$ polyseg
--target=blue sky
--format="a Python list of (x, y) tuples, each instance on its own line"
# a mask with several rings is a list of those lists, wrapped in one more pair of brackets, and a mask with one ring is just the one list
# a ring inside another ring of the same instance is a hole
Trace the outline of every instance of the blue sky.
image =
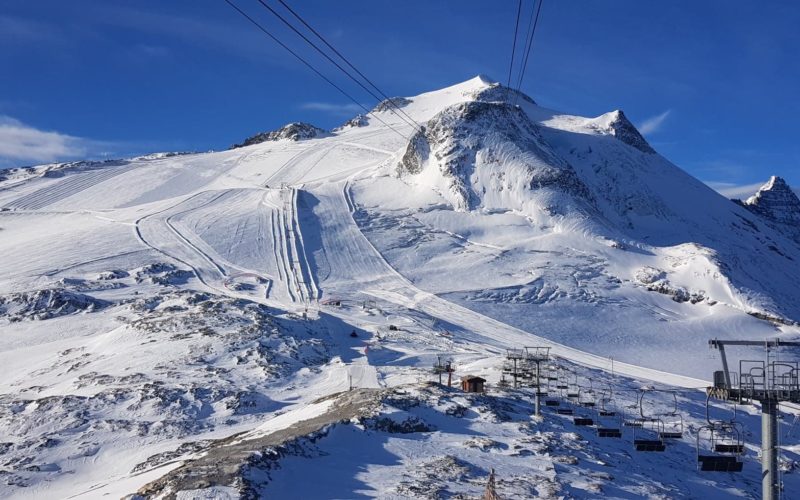
[[(23, 165), (63, 158), (117, 156), (163, 150), (203, 150), (224, 148), (248, 135), (300, 119), (331, 128), (356, 112), (350, 103), (242, 19), (221, 0), (70, 0), (3, 0), (0, 15), (0, 166)], [(800, 186), (798, 135), (800, 75), (800, 6), (795, 2), (702, 1), (643, 2), (639, 0), (545, 0), (523, 90), (544, 106), (590, 117), (620, 107), (642, 130), (658, 151), (703, 181), (740, 185), (760, 182), (775, 173)], [(291, 0), (291, 4), (389, 95), (412, 95), (453, 84), (482, 73), (504, 82), (507, 74), (516, 1), (355, 0), (341, 1)], [(312, 54), (253, 0), (236, 0), (369, 106), (375, 103)]]

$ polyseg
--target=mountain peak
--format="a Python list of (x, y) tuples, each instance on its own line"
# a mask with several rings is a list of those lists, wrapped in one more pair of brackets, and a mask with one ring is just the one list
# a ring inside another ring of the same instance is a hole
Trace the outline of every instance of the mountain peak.
[(305, 122), (292, 122), (278, 129), (266, 132), (262, 132), (247, 138), (241, 144), (234, 144), (231, 149), (239, 148), (270, 141), (276, 141), (286, 139), (296, 141), (314, 138), (326, 134), (325, 130)]
[(483, 74), (479, 74), (469, 81), (477, 84), (481, 84), (486, 86), (490, 86), (499, 83), (495, 80)]
[(655, 153), (655, 151), (627, 117), (622, 110), (615, 110), (597, 117), (593, 120), (595, 128), (600, 130), (615, 137), (619, 140), (645, 153)]
[(744, 201), (744, 205), (753, 212), (780, 223), (795, 225), (800, 224), (800, 199), (782, 177), (772, 176), (754, 195)]

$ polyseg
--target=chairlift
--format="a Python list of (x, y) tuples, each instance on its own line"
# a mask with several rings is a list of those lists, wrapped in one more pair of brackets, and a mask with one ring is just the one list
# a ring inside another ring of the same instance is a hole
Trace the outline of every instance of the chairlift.
[(700, 471), (709, 472), (741, 472), (743, 468), (742, 456), (744, 452), (743, 425), (736, 421), (736, 404), (733, 408), (733, 416), (731, 420), (727, 421), (720, 420), (712, 421), (709, 414), (710, 404), (710, 393), (706, 401), (706, 416), (707, 424), (700, 427), (697, 432), (696, 445), (698, 465)]
[(610, 387), (602, 391), (599, 400), (599, 404), (596, 410), (597, 418), (597, 429), (598, 437), (605, 438), (621, 438), (622, 436), (620, 424), (621, 420), (616, 412), (609, 407), (613, 400), (613, 392)]
[(644, 396), (649, 390), (646, 389), (641, 391), (638, 400), (639, 418), (637, 418), (638, 424), (633, 426), (633, 438), (634, 446), (637, 451), (652, 452), (663, 452), (666, 448), (663, 435), (665, 428), (663, 420), (656, 416), (650, 415), (646, 415), (644, 411)]
[(588, 378), (589, 382), (589, 388), (585, 389), (579, 389), (578, 404), (583, 407), (590, 408), (595, 408), (597, 405), (596, 398), (596, 394), (593, 388), (592, 380)]
[(578, 382), (578, 377), (577, 373), (573, 373), (574, 379), (568, 381), (567, 393), (566, 394), (567, 398), (576, 402), (580, 396), (580, 388)]
[(665, 439), (679, 439), (683, 437), (684, 429), (684, 425), (683, 416), (678, 411), (678, 405), (677, 394), (673, 390), (672, 394), (673, 398), (673, 406), (672, 411), (664, 414), (663, 413), (665, 428), (662, 433), (661, 437)]
[(666, 447), (664, 440), (661, 436), (664, 429), (664, 422), (657, 418), (648, 417), (640, 419), (640, 425), (633, 427), (634, 446), (637, 451), (656, 452), (661, 452), (665, 451)]
[(646, 394), (655, 390), (651, 389), (643, 389), (640, 395), (640, 415), (644, 418), (649, 418), (661, 420), (662, 428), (659, 438), (663, 439), (679, 439), (683, 437), (684, 429), (684, 423), (682, 414), (678, 410), (678, 405), (677, 392), (671, 391), (673, 405), (670, 410), (655, 414), (645, 415), (644, 406), (644, 402)]
[[(568, 375), (571, 372), (567, 369), (562, 367), (558, 367), (558, 372), (556, 388), (562, 391), (568, 389), (569, 387), (567, 379)], [(563, 393), (562, 396), (563, 398)]]
[(557, 381), (558, 379), (558, 369), (557, 365), (553, 364), (551, 364), (546, 366), (547, 380), (549, 381)]

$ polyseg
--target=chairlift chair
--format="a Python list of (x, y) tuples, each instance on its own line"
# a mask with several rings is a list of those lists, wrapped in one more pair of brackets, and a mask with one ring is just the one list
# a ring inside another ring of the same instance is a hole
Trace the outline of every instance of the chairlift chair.
[(597, 419), (597, 429), (598, 437), (605, 438), (622, 438), (621, 425), (621, 420), (616, 411), (612, 410), (609, 406), (613, 400), (613, 391), (609, 387), (607, 390), (603, 390), (599, 399), (599, 405), (596, 409)]
[(567, 381), (567, 377), (570, 371), (562, 367), (559, 367), (558, 371), (556, 388), (560, 390), (565, 390), (569, 388), (568, 382)]
[(639, 418), (636, 419), (639, 425), (633, 425), (633, 436), (635, 449), (638, 451), (653, 452), (663, 452), (666, 448), (663, 435), (665, 428), (663, 420), (657, 416), (645, 414), (643, 404), (645, 394), (650, 391), (646, 389), (641, 391), (638, 400)]
[(634, 446), (637, 451), (654, 452), (661, 452), (665, 451), (666, 447), (664, 440), (661, 436), (664, 428), (664, 422), (657, 418), (641, 418), (640, 421), (641, 425), (633, 426), (633, 440)]
[(578, 377), (577, 373), (574, 373), (574, 380), (568, 381), (567, 393), (566, 396), (571, 400), (577, 401), (580, 395), (580, 388), (578, 382)]
[(595, 408), (597, 405), (596, 394), (592, 386), (591, 378), (589, 380), (590, 385), (588, 389), (580, 389), (578, 397), (578, 404), (583, 407), (590, 408)]
[(679, 439), (683, 437), (684, 429), (684, 425), (683, 416), (678, 411), (678, 406), (677, 393), (672, 392), (674, 404), (672, 411), (663, 415), (665, 427), (660, 436), (665, 439)]
[(706, 416), (707, 424), (699, 428), (697, 432), (696, 443), (697, 460), (700, 471), (707, 472), (741, 472), (743, 468), (742, 456), (744, 452), (743, 425), (736, 421), (736, 406), (734, 405), (732, 420), (726, 421), (718, 420), (712, 421), (709, 414), (709, 402), (710, 396), (708, 394), (706, 404)]

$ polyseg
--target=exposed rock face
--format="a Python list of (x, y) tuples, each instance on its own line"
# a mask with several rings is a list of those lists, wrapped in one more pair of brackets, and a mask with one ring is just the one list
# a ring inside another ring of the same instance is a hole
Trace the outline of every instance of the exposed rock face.
[(270, 141), (276, 141), (284, 139), (295, 141), (310, 139), (326, 134), (326, 131), (310, 124), (301, 122), (295, 122), (286, 125), (277, 130), (259, 133), (244, 140), (242, 143), (233, 145), (231, 149), (239, 148)]
[(518, 103), (522, 101), (532, 104), (536, 104), (534, 100), (525, 94), (514, 89), (502, 85), (498, 83), (493, 83), (492, 85), (476, 92), (473, 95), (474, 100), (485, 102), (503, 102), (511, 104)]
[(401, 108), (411, 103), (412, 101), (404, 97), (393, 97), (382, 101), (375, 106), (371, 112), (374, 113), (378, 112), (389, 111), (395, 108)]
[(772, 176), (769, 181), (765, 184), (752, 196), (744, 201), (732, 200), (763, 219), (770, 225), (800, 244), (800, 199), (788, 184), (780, 177)]
[(369, 122), (366, 116), (362, 114), (359, 114), (344, 123), (340, 126), (335, 128), (334, 131), (339, 131), (344, 130), (350, 128), (357, 128), (366, 126)]
[(108, 302), (87, 295), (57, 288), (15, 293), (0, 297), (0, 317), (7, 316), (10, 321), (19, 321), (27, 319), (36, 320), (43, 320), (80, 312), (91, 312), (107, 306)]
[(622, 142), (631, 146), (645, 153), (655, 154), (655, 151), (627, 118), (621, 110), (618, 110), (602, 115), (595, 120), (596, 128), (608, 134), (613, 136)]
[(753, 212), (775, 222), (794, 226), (800, 231), (800, 199), (786, 182), (780, 177), (772, 176), (768, 182), (760, 188), (758, 192), (743, 202), (744, 206)]
[[(553, 214), (562, 212), (563, 206), (570, 197), (589, 198), (589, 193), (570, 165), (555, 155), (539, 133), (538, 128), (520, 108), (503, 102), (487, 102), (471, 101), (450, 106), (431, 119), (424, 128), (412, 137), (397, 168), (399, 176), (416, 176), (411, 180), (428, 185), (442, 194), (458, 210), (473, 210), (480, 207), (490, 209), (501, 207), (518, 209), (529, 212), (540, 210)], [(531, 192), (537, 192), (538, 199), (531, 198)]]

